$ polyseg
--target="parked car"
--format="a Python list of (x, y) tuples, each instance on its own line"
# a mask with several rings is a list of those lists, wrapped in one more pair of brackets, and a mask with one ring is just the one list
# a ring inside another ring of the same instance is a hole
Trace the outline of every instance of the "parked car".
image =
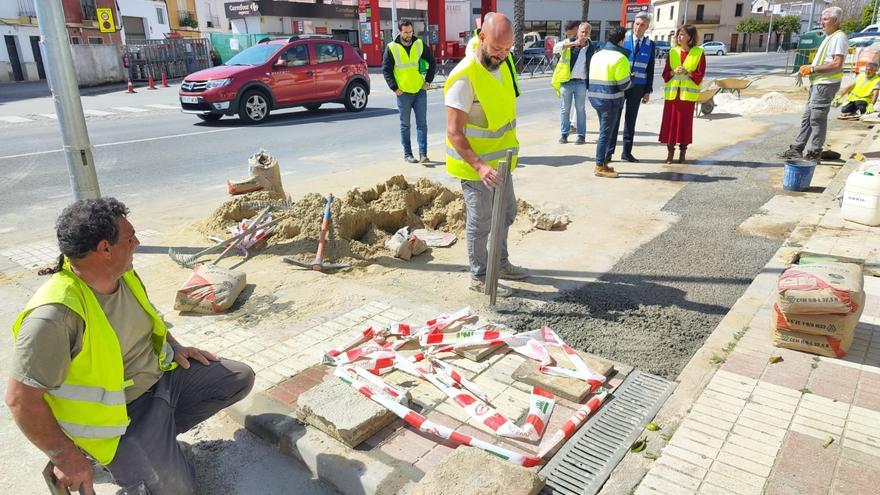
[(370, 80), (365, 62), (350, 44), (324, 36), (293, 36), (288, 38), (264, 41), (243, 51), (231, 58), (223, 65), (196, 72), (187, 76), (181, 85), (179, 97), (183, 112), (197, 115), (202, 120), (212, 122), (220, 120), (224, 115), (237, 115), (245, 124), (264, 122), (272, 110), (298, 106), (302, 106), (311, 111), (317, 110), (323, 103), (342, 103), (350, 112), (360, 112), (366, 107), (370, 90)]
[(655, 50), (655, 58), (663, 58), (667, 56), (669, 51), (671, 48), (669, 41), (659, 40), (654, 40)]
[(705, 54), (709, 55), (711, 54), (724, 56), (728, 50), (725, 43), (721, 41), (710, 41), (702, 43), (700, 46), (703, 48)]

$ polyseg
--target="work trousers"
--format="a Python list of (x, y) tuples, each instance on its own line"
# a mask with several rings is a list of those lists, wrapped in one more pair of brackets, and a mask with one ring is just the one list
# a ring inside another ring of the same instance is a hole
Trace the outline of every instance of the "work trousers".
[(570, 119), (572, 104), (573, 102), (576, 116), (577, 130), (578, 137), (585, 138), (586, 132), (586, 100), (587, 88), (584, 80), (580, 79), (576, 79), (563, 83), (560, 88), (561, 99), (560, 104), (561, 116), (560, 114), (561, 135), (568, 138), (571, 124)]
[(470, 272), (472, 277), (481, 279), (485, 278), (488, 261), (488, 244), (490, 231), (494, 197), (499, 188), (503, 188), (505, 194), (504, 201), (504, 214), (500, 236), (500, 261), (499, 268), (509, 265), (507, 241), (509, 228), (515, 220), (517, 208), (512, 178), (508, 180), (507, 187), (501, 186), (491, 189), (480, 181), (461, 180), (466, 208), (466, 235)]
[(846, 114), (853, 114), (857, 113), (862, 114), (866, 113), (868, 103), (862, 100), (858, 100), (854, 101), (849, 102), (841, 108), (841, 113)]
[[(631, 155), (634, 141), (636, 121), (641, 104), (642, 98), (647, 91), (646, 85), (634, 85), (625, 91), (624, 106), (625, 114), (623, 118), (624, 123), (623, 136), (623, 154), (627, 155)], [(616, 140), (612, 145), (608, 154), (612, 157), (615, 152), (616, 146)]]
[(177, 435), (187, 431), (211, 416), (247, 396), (253, 385), (255, 377), (253, 370), (244, 363), (222, 359), (206, 366), (191, 359), (188, 370), (181, 367), (165, 373), (155, 385), (127, 406), (130, 423), (125, 434), (121, 437), (115, 458), (106, 466), (124, 495), (186, 495), (195, 493), (195, 480), (193, 467), (182, 451), (176, 439)]
[(827, 128), (827, 120), (831, 103), (840, 87), (840, 82), (829, 84), (813, 84), (809, 90), (807, 105), (802, 117), (800, 131), (792, 147), (796, 152), (803, 153), (806, 149), (806, 154), (817, 154), (821, 152), (825, 141)]
[(597, 144), (595, 160), (597, 165), (607, 164), (612, 158), (612, 153), (616, 145), (620, 119), (623, 108), (623, 98), (618, 101), (608, 102), (603, 109), (596, 109), (599, 119), (599, 135), (597, 139)]
[(413, 156), (411, 141), (411, 113), (415, 113), (417, 133), (417, 142), (419, 149), (419, 156), (427, 156), (427, 121), (426, 117), (427, 109), (427, 92), (423, 89), (416, 93), (404, 93), (397, 97), (397, 101), (400, 117), (400, 124), (401, 142), (405, 156)]

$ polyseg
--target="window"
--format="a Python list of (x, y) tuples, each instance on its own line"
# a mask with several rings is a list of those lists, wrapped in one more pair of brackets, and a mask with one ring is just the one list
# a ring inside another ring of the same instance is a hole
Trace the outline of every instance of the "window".
[(670, 10), (669, 19), (669, 20), (673, 20), (674, 18), (674, 16), (675, 6), (671, 6)]
[(309, 56), (307, 46), (306, 44), (299, 44), (288, 49), (284, 56), (288, 67), (295, 67), (307, 65), (309, 64)]
[(704, 5), (697, 5), (696, 16), (696, 21), (698, 22), (703, 21), (704, 15)]
[(97, 20), (97, 16), (96, 5), (95, 0), (81, 0), (82, 20)]
[(659, 19), (661, 14), (661, 8), (658, 7), (656, 10), (654, 17), (655, 19)]
[(99, 45), (103, 44), (104, 41), (102, 37), (88, 37), (88, 43), (91, 45)]
[(713, 33), (709, 33), (704, 35), (704, 42), (713, 42), (714, 40), (714, 35)]
[(330, 43), (315, 43), (314, 46), (316, 55), (317, 63), (324, 63), (342, 61), (344, 50), (342, 44)]
[(758, 43), (758, 48), (762, 48), (763, 46), (764, 36), (763, 34), (759, 36)]
[(167, 24), (166, 23), (163, 9), (159, 7), (156, 8), (156, 13), (158, 21), (158, 24), (163, 25)]
[(743, 13), (743, 4), (741, 3), (737, 3), (735, 7), (735, 17), (742, 17)]
[(76, 45), (80, 45), (81, 43), (81, 39), (78, 37), (71, 37), (70, 42), (71, 44)]

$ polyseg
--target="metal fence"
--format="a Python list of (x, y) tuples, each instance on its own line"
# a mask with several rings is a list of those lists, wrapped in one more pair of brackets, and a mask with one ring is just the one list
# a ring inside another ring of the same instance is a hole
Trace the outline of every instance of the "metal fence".
[[(518, 67), (518, 75), (521, 80), (524, 77), (542, 77), (552, 75), (559, 57), (549, 58), (545, 56), (536, 57), (532, 56), (524, 59), (520, 57), (515, 58), (515, 62)], [(462, 58), (438, 58), (436, 71), (433, 85), (438, 86), (442, 85), (445, 81), (450, 73)]]
[(164, 71), (168, 79), (181, 78), (193, 72), (211, 67), (211, 43), (206, 39), (168, 39), (164, 40), (139, 40), (129, 42), (125, 47), (125, 57), (128, 64), (127, 68), (130, 78), (134, 81), (147, 81), (151, 74), (154, 80), (159, 80)]
[[(818, 48), (811, 48), (809, 49), (798, 49), (787, 51), (786, 62), (785, 68), (787, 72), (793, 73), (802, 65), (806, 65), (811, 64)], [(859, 53), (863, 48), (850, 47), (848, 53), (845, 57), (843, 67), (844, 71), (852, 71), (856, 69)]]

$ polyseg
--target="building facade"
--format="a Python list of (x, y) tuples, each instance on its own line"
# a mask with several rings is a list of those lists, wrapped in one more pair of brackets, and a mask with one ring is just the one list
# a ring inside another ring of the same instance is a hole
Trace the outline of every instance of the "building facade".
[(763, 17), (763, 13), (752, 14), (753, 4), (747, 0), (653, 0), (654, 17), (651, 36), (654, 40), (665, 40), (674, 45), (674, 37), (677, 27), (685, 23), (694, 25), (697, 30), (697, 44), (709, 41), (723, 41), (731, 52), (765, 49), (767, 33), (757, 33), (747, 36), (736, 31), (737, 24), (750, 17)]
[[(525, 0), (525, 21), (524, 32), (537, 32), (544, 36), (561, 36), (566, 21), (581, 20), (582, 0)], [(622, 0), (591, 0), (589, 6), (589, 21), (592, 27), (591, 36), (593, 40), (604, 40), (609, 27), (620, 25), (622, 4)], [(497, 11), (502, 12), (513, 20), (514, 8), (514, 0), (497, 0)], [(472, 18), (479, 18), (481, 11), (481, 0), (471, 0)]]
[(124, 42), (130, 42), (151, 39), (166, 39), (171, 31), (168, 10), (165, 2), (160, 0), (117, 0), (122, 21), (122, 38)]

